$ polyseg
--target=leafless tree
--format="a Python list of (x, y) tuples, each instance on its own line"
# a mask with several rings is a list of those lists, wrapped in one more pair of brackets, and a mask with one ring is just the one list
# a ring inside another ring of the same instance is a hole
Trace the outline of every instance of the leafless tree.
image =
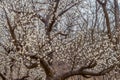
[[(1, 54), (0, 61), (1, 61), (0, 68), (1, 74), (0, 72), (0, 77), (4, 80), (39, 80), (43, 78), (46, 80), (65, 80), (75, 76), (81, 76), (87, 78), (94, 76), (107, 76), (108, 72), (110, 77), (110, 71), (115, 72), (115, 69), (119, 68), (119, 47), (120, 49), (119, 43), (115, 44), (115, 36), (117, 35), (113, 33), (115, 29), (112, 30), (114, 24), (118, 29), (119, 25), (119, 8), (117, 0), (114, 1), (115, 10), (113, 10), (115, 16), (109, 15), (108, 4), (108, 0), (94, 0), (93, 3), (89, 0), (32, 0), (5, 0), (0, 2), (0, 12), (1, 10), (0, 19), (1, 19), (0, 24), (0, 56)], [(114, 23), (112, 23), (111, 20), (111, 16), (115, 18)], [(118, 34), (117, 37), (118, 39)]]

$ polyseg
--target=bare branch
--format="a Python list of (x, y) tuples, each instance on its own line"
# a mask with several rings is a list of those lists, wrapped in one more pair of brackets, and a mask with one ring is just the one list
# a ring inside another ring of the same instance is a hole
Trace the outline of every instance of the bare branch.
[(52, 68), (51, 67), (45, 60), (41, 58), (40, 61), (40, 63), (43, 69), (44, 69), (47, 76), (53, 77), (53, 73), (54, 75)]
[(89, 71), (86, 69), (90, 69), (96, 66), (97, 65), (95, 61), (91, 61), (89, 65), (88, 66), (84, 66), (79, 69), (71, 71), (69, 71), (65, 73), (58, 76), (56, 77), (61, 77), (62, 80), (64, 80), (72, 76), (78, 75), (82, 75), (84, 77), (89, 78), (91, 76), (98, 76), (105, 75), (105, 74), (110, 72), (112, 70), (114, 70), (112, 69), (116, 66), (114, 65), (113, 65), (107, 68), (108, 69), (103, 69), (103, 70), (99, 72), (95, 72)]
[(74, 4), (62, 11), (58, 14), (58, 18), (59, 17), (61, 16), (73, 7), (77, 5), (78, 4), (80, 3), (74, 3)]
[(3, 9), (5, 13), (6, 18), (9, 29), (11, 36), (13, 40), (13, 44), (14, 44), (17, 50), (19, 50), (19, 47), (17, 46), (21, 46), (17, 44), (20, 42), (18, 42), (15, 34), (14, 29), (11, 24), (10, 20), (4, 7), (3, 8)]
[(0, 78), (1, 76), (2, 80), (7, 80), (7, 79), (1, 72), (0, 74)]

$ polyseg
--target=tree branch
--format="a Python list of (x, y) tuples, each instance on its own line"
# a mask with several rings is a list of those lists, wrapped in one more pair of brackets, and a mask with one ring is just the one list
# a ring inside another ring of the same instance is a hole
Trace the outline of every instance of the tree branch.
[(40, 63), (45, 72), (47, 76), (52, 77), (53, 77), (54, 74), (52, 69), (50, 65), (43, 59), (41, 57), (40, 62)]
[(59, 17), (61, 16), (73, 7), (79, 3), (74, 3), (74, 4), (62, 11), (58, 14), (58, 18)]
[(18, 46), (21, 46), (17, 43), (19, 43), (17, 40), (16, 36), (14, 32), (14, 28), (12, 26), (10, 22), (10, 20), (6, 11), (4, 7), (3, 8), (3, 9), (5, 13), (6, 18), (8, 27), (9, 27), (9, 31), (11, 36), (13, 40), (13, 44), (14, 44), (18, 52), (19, 48)]
[(98, 76), (105, 75), (105, 74), (110, 72), (116, 65), (113, 65), (107, 68), (108, 69), (103, 69), (102, 71), (98, 72), (89, 71), (86, 69), (90, 69), (93, 68), (97, 65), (96, 62), (97, 61), (91, 61), (88, 66), (84, 66), (79, 69), (71, 71), (69, 71), (63, 74), (61, 74), (55, 78), (61, 78), (59, 79), (64, 80), (72, 76), (79, 75), (83, 75), (81, 76), (89, 78), (91, 76)]
[(2, 80), (7, 80), (7, 79), (1, 72), (0, 74), (0, 78), (1, 76)]
[[(47, 76), (48, 76), (52, 77), (53, 75), (53, 71), (51, 67), (48, 63), (48, 62), (44, 60), (44, 59), (39, 57), (35, 55), (25, 55), (28, 56), (32, 59), (38, 60), (39, 59), (40, 60), (40, 64), (42, 68), (43, 68)], [(32, 69), (33, 68), (38, 67), (38, 63), (33, 63), (35, 64), (29, 65), (31, 66), (25, 65), (28, 69)]]

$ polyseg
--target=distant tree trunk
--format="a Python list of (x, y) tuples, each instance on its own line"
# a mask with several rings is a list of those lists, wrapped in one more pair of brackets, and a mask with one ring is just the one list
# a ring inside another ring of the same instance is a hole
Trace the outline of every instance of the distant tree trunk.
[(109, 16), (106, 8), (107, 2), (107, 0), (104, 0), (104, 2), (102, 2), (99, 0), (97, 0), (98, 2), (102, 7), (104, 14), (106, 22), (107, 30), (107, 34), (111, 42), (112, 42), (112, 35), (110, 25)]
[(115, 27), (118, 28), (119, 28), (119, 11), (118, 0), (114, 0), (114, 4), (115, 16)]
[[(115, 14), (114, 12), (115, 18), (115, 26), (116, 32), (118, 32), (120, 28), (119, 23), (119, 11), (118, 0), (114, 0), (114, 8), (115, 12), (114, 10)], [(119, 42), (119, 35), (115, 35), (117, 36), (116, 39), (116, 44), (120, 43)]]

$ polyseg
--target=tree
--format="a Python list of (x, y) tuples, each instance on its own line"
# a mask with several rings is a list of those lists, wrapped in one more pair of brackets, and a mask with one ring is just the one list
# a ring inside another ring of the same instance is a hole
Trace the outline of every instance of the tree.
[[(1, 59), (0, 59), (2, 63), (0, 67), (2, 68), (0, 75), (3, 80), (26, 80), (24, 79), (33, 80), (37, 80), (41, 79), (41, 75), (43, 71), (44, 73), (42, 77), (48, 80), (64, 80), (68, 78), (73, 76), (80, 75), (86, 78), (93, 76), (101, 76), (106, 74), (113, 70), (119, 64), (118, 58), (115, 53), (114, 46), (111, 42), (113, 42), (114, 36), (113, 38), (112, 33), (110, 21), (110, 17), (108, 16), (107, 5), (107, 0), (104, 3), (99, 0), (95, 1), (94, 5), (90, 0), (85, 1), (77, 0), (46, 0), (42, 1), (38, 0), (33, 1), (33, 0), (18, 1), (10, 0), (5, 0), (0, 3), (1, 8), (0, 23), (1, 32), (0, 36), (1, 40), (0, 39), (1, 53)], [(107, 33), (100, 27), (98, 27), (103, 25), (103, 26), (107, 27)], [(99, 13), (103, 10), (104, 17)], [(102, 6), (102, 10), (101, 10), (99, 5), (97, 5), (98, 3)], [(106, 23), (103, 22), (105, 18)], [(110, 54), (114, 52), (114, 55)], [(67, 69), (65, 68), (67, 65)]]

